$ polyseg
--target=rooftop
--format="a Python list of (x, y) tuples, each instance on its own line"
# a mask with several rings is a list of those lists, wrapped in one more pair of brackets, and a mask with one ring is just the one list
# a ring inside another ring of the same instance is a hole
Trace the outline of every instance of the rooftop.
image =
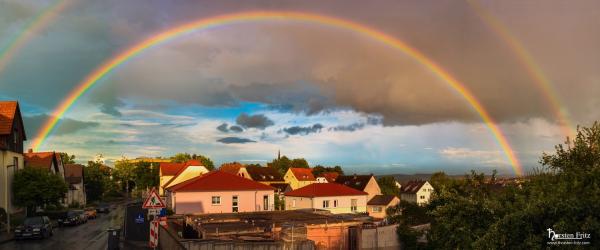
[(316, 180), (312, 173), (312, 170), (309, 168), (289, 168), (289, 170), (293, 173), (297, 180), (302, 181), (314, 181)]
[(417, 193), (426, 182), (427, 181), (421, 180), (412, 180), (414, 181), (410, 181), (403, 185), (402, 186), (400, 192), (403, 193)]
[(373, 176), (374, 175), (343, 175), (337, 177), (335, 182), (341, 184), (345, 185), (352, 188), (359, 190), (364, 190), (369, 182)]
[(170, 190), (174, 192), (197, 191), (219, 191), (242, 190), (274, 190), (274, 188), (270, 186), (257, 182), (232, 174), (221, 171), (214, 171), (191, 179), (168, 188)]
[(254, 181), (263, 181), (278, 182), (282, 182), (284, 181), (282, 176), (281, 175), (275, 168), (269, 167), (248, 166), (246, 169), (249, 174)]
[(367, 205), (389, 205), (390, 203), (396, 196), (392, 195), (375, 195), (372, 199), (368, 201)]
[(321, 197), (344, 196), (367, 195), (367, 193), (362, 191), (357, 190), (337, 183), (314, 183), (304, 187), (285, 193), (285, 196), (302, 197)]

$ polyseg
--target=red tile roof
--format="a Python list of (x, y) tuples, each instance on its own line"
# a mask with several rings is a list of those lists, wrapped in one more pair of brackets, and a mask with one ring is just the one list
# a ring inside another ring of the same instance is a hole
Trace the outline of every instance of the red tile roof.
[(23, 153), (24, 157), (25, 165), (26, 167), (37, 168), (43, 169), (50, 170), (51, 167), (55, 156), (55, 152), (36, 152), (34, 153)]
[(339, 173), (335, 172), (324, 172), (319, 175), (319, 177), (323, 177), (329, 182), (335, 182), (336, 179), (339, 175)]
[(222, 191), (245, 190), (274, 190), (274, 188), (270, 186), (257, 182), (232, 174), (221, 171), (212, 171), (212, 172), (196, 177), (173, 186), (168, 189), (174, 192), (191, 191)]
[[(203, 165), (200, 161), (196, 160), (188, 160), (187, 162), (183, 163), (182, 162), (183, 166), (174, 174), (173, 173), (173, 177), (164, 184), (163, 187), (167, 187), (168, 186), (182, 173), (190, 166), (203, 166)], [(164, 173), (163, 175), (165, 175)]]
[(83, 168), (84, 166), (80, 164), (65, 164), (64, 167), (65, 177), (83, 177)]
[(244, 166), (243, 164), (236, 162), (232, 162), (234, 163), (226, 163), (221, 165), (219, 169), (221, 171), (233, 174), (237, 174), (241, 168), (245, 167)]
[(298, 181), (314, 181), (316, 180), (312, 173), (312, 170), (309, 168), (290, 168), (290, 169)]
[(335, 183), (314, 183), (304, 187), (285, 193), (285, 196), (304, 197), (320, 197), (343, 196), (368, 195), (366, 192), (360, 191), (346, 186), (341, 184)]
[(173, 176), (178, 173), (181, 169), (185, 167), (185, 163), (168, 163), (162, 162), (164, 163), (160, 163), (160, 170), (163, 176)]
[(3, 101), (1, 102), (0, 103), (0, 135), (8, 135), (11, 133), (13, 124), (14, 117), (16, 116), (17, 112), (18, 103), (15, 101)]

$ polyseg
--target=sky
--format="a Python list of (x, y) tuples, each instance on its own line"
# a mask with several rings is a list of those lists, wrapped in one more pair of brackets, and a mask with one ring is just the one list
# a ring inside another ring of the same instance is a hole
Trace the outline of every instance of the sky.
[[(120, 158), (167, 156), (182, 152), (207, 155), (218, 164), (233, 161), (264, 164), (276, 157), (278, 151), (287, 156), (306, 158), (311, 165), (342, 165), (347, 172), (384, 174), (399, 173), (427, 173), (441, 170), (453, 174), (462, 174), (472, 169), (488, 173), (495, 169), (502, 174), (514, 174), (509, 162), (494, 137), (471, 106), (442, 80), (413, 58), (369, 37), (338, 28), (292, 20), (242, 22), (190, 33), (149, 49), (113, 71), (76, 102), (42, 146), (40, 150), (69, 152), (83, 163), (101, 153), (109, 164)], [(477, 4), (500, 22), (530, 55), (556, 92), (562, 108), (574, 125), (588, 126), (600, 116), (600, 18), (600, 1), (520, 1), (371, 1), (367, 4), (362, 1), (90, 1), (66, 0), (65, 6), (36, 30), (27, 29), (37, 16), (58, 1), (0, 0), (0, 57), (22, 33), (27, 39), (0, 70), (0, 100), (18, 100), (23, 113), (29, 147), (52, 112), (88, 74), (115, 55), (157, 33), (194, 20), (243, 11), (296, 11), (341, 18), (371, 27), (403, 41), (426, 55), (464, 84), (482, 104), (503, 132), (526, 172), (536, 168), (543, 152), (552, 153), (555, 145), (566, 140), (556, 112), (507, 42), (482, 19), (473, 4)]]

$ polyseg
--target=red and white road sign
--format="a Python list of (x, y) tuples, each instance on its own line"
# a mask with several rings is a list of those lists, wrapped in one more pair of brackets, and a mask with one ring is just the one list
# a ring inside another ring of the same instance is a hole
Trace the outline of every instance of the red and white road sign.
[(158, 247), (158, 243), (159, 225), (159, 221), (155, 220), (150, 222), (150, 233), (149, 246), (153, 248), (154, 248)]
[(164, 208), (166, 207), (164, 202), (163, 201), (159, 196), (154, 187), (151, 191), (149, 196), (148, 196), (143, 204), (142, 208), (146, 209), (151, 208)]

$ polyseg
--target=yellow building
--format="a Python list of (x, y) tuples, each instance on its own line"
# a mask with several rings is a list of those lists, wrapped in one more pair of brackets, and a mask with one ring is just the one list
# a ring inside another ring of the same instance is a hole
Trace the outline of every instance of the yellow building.
[(293, 190), (295, 190), (306, 186), (312, 184), (316, 182), (316, 180), (312, 173), (312, 170), (309, 168), (289, 168), (285, 175), (284, 174), (284, 179), (285, 183), (288, 183)]
[(164, 196), (166, 188), (177, 184), (182, 182), (209, 172), (202, 164), (200, 161), (194, 160), (190, 160), (184, 163), (160, 163), (159, 176), (160, 176), (159, 181), (159, 195)]

